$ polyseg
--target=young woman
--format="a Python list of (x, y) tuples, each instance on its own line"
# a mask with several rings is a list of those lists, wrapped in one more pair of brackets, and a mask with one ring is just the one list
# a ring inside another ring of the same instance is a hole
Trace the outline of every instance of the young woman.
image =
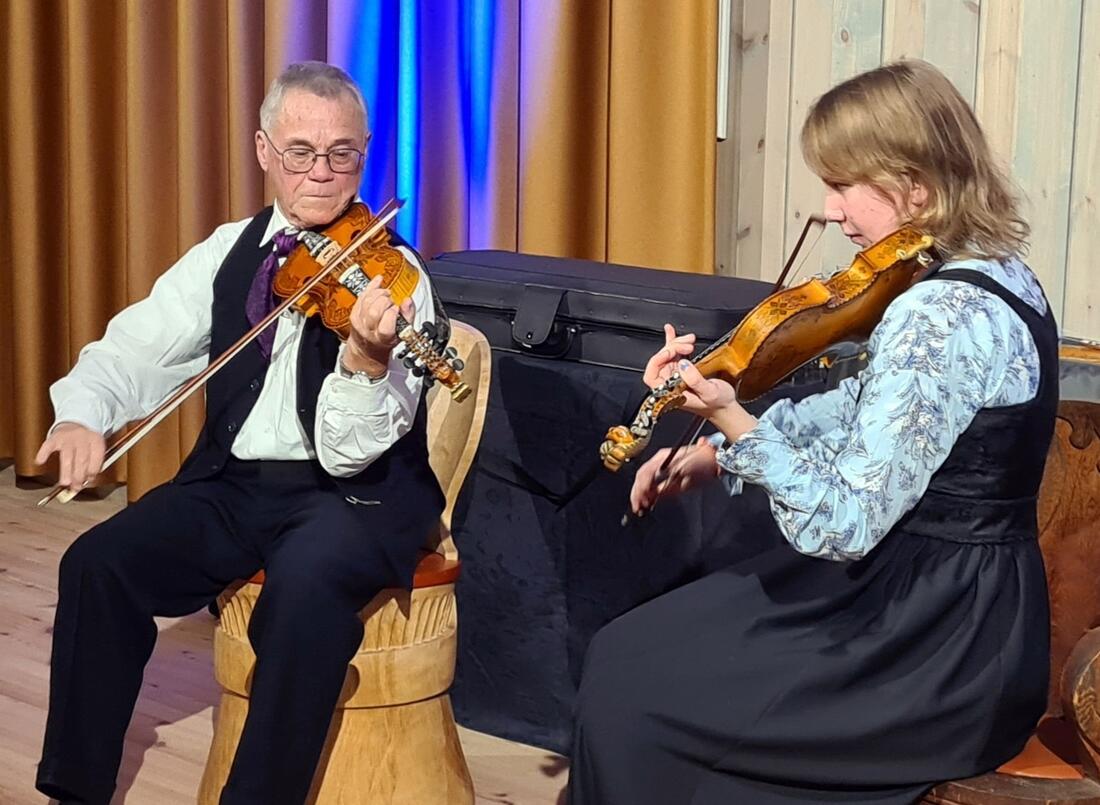
[(652, 387), (678, 371), (689, 389), (685, 408), (708, 418), (720, 432), (683, 452), (663, 478), (656, 475), (664, 450), (639, 469), (631, 495), (633, 509), (643, 511), (661, 498), (721, 477), (735, 493), (744, 481), (764, 488), (782, 539), (747, 559), (643, 605), (604, 627), (590, 645), (579, 695), (570, 789), (572, 805), (864, 803), (913, 803), (935, 783), (989, 771), (1019, 752), (1046, 705), (1049, 619), (1044, 570), (1037, 542), (1036, 499), (1057, 406), (1057, 339), (1055, 323), (1036, 278), (1021, 260), (1030, 231), (968, 105), (944, 76), (927, 63), (909, 61), (884, 66), (848, 80), (817, 99), (801, 132), (804, 157), (826, 184), (825, 215), (863, 249), (908, 223), (933, 236), (945, 264), (892, 302), (868, 343), (868, 368), (833, 390), (795, 404), (781, 400), (756, 420), (739, 405), (729, 384), (702, 376), (689, 360), (695, 340), (666, 326), (667, 344), (648, 364), (644, 380)]

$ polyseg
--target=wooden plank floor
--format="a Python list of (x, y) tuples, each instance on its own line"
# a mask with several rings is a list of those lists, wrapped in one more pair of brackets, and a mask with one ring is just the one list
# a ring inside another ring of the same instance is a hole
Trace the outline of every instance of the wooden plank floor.
[[(17, 488), (11, 467), (0, 471), (0, 646), (0, 804), (45, 803), (32, 787), (45, 719), (51, 628), (55, 603), (57, 563), (63, 551), (79, 533), (118, 510), (124, 503), (120, 489), (105, 499), (34, 508), (44, 490)], [(157, 648), (145, 673), (145, 681), (128, 735), (114, 805), (193, 805), (212, 731), (212, 712), (218, 693), (212, 670), (212, 638), (214, 619), (204, 611), (186, 618), (162, 620)], [(478, 805), (557, 805), (567, 776), (564, 759), (548, 752), (460, 728), (462, 742), (474, 780)]]

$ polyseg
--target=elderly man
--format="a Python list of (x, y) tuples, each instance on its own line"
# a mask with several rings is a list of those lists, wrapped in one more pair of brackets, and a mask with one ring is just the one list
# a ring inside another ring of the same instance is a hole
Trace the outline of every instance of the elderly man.
[[(208, 383), (205, 425), (196, 446), (175, 478), (77, 539), (61, 560), (45, 745), (36, 783), (40, 791), (65, 803), (108, 804), (114, 789), (125, 733), (156, 636), (155, 616), (182, 616), (202, 608), (230, 582), (265, 568), (266, 582), (252, 618), (249, 636), (257, 655), (249, 714), (221, 802), (225, 805), (304, 802), (348, 665), (363, 636), (358, 613), (381, 588), (410, 583), (418, 549), (444, 502), (427, 460), (422, 381), (392, 357), (398, 308), (376, 278), (361, 295), (352, 313), (352, 334), (345, 345), (317, 319), (288, 311), (279, 318), (271, 339), (254, 342)], [(275, 204), (247, 220), (222, 225), (159, 278), (149, 297), (125, 309), (110, 322), (104, 338), (85, 347), (71, 373), (50, 388), (57, 418), (37, 456), (40, 463), (57, 452), (62, 483), (75, 489), (95, 477), (104, 457), (104, 436), (148, 411), (247, 331), (273, 305), (270, 284), (276, 260), (293, 244), (293, 232), (323, 227), (339, 217), (356, 195), (369, 136), (363, 95), (345, 72), (324, 63), (293, 64), (274, 81), (261, 107), (255, 154), (274, 188)], [(413, 251), (403, 251), (421, 275), (415, 294), (400, 309), (416, 325), (436, 317), (427, 276)]]

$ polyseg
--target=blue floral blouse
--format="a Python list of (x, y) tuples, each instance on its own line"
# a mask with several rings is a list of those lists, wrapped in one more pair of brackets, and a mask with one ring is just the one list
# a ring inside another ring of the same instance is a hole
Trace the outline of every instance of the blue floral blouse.
[[(1040, 368), (1037, 350), (1027, 326), (1001, 299), (967, 282), (929, 279), (906, 291), (889, 306), (868, 342), (869, 365), (856, 377), (847, 379), (834, 389), (796, 403), (783, 399), (767, 409), (754, 428), (731, 444), (719, 439), (718, 462), (732, 494), (740, 492), (742, 481), (759, 485), (768, 493), (776, 522), (788, 541), (803, 554), (837, 560), (852, 560), (865, 556), (920, 499), (934, 474), (980, 409), (1024, 403), (1037, 394)], [(959, 260), (943, 268), (969, 268), (986, 274), (1043, 314), (1048, 306), (1033, 272), (1018, 259), (1003, 261)]]

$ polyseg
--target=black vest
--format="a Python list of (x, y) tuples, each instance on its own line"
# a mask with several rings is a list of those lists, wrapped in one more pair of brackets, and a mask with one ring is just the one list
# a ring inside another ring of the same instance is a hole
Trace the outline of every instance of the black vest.
[[(395, 514), (390, 520), (398, 533), (389, 533), (382, 538), (395, 565), (407, 581), (417, 553), (443, 509), (444, 499), (428, 462), (425, 398), (422, 394), (412, 429), (358, 475), (332, 479), (351, 505), (362, 511), (356, 500), (381, 500), (384, 509)], [(230, 456), (230, 450), (239, 429), (257, 401), (269, 366), (254, 341), (234, 357), (206, 386), (206, 420), (194, 448), (174, 480), (181, 484), (211, 477), (221, 471)], [(210, 355), (219, 356), (249, 330), (245, 305), (252, 278), (268, 251), (260, 245), (273, 211), (269, 206), (251, 220), (224, 260), (214, 279)], [(307, 318), (299, 352), (296, 407), (301, 426), (313, 446), (316, 405), (322, 384), (335, 365), (340, 342), (336, 334), (323, 325), (318, 315)]]
[(933, 278), (969, 282), (1003, 299), (1030, 329), (1040, 360), (1040, 380), (1037, 395), (1026, 403), (980, 410), (968, 428), (960, 436), (942, 466), (933, 475), (926, 493), (912, 510), (895, 526), (898, 530), (927, 537), (973, 543), (995, 543), (1037, 538), (1037, 499), (1058, 406), (1058, 342), (1056, 326), (1049, 306), (1044, 316), (985, 274), (967, 269), (949, 269), (935, 274)]

